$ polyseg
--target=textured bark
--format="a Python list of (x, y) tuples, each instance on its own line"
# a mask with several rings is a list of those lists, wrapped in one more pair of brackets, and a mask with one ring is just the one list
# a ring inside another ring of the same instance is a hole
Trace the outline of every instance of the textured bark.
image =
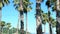
[(37, 31), (37, 34), (42, 34), (42, 26), (41, 17), (40, 6), (40, 2), (41, 0), (40, 1), (36, 0), (36, 21), (37, 29), (36, 27)]
[(20, 15), (21, 27), (21, 34), (24, 34), (24, 23), (23, 19), (24, 21), (23, 11), (20, 11)]
[(59, 16), (60, 12), (57, 11), (56, 14), (57, 12), (56, 17), (57, 15), (56, 21), (57, 19), (56, 28), (56, 34), (60, 34), (60, 14)]
[(57, 0), (57, 5), (56, 9), (57, 7), (56, 16), (56, 21), (57, 19), (56, 28), (56, 34), (60, 34), (60, 8), (59, 4), (60, 0)]
[(21, 7), (20, 12), (20, 16), (21, 28), (21, 34), (24, 34), (24, 20), (23, 9), (23, 5), (22, 0), (20, 0), (20, 9)]

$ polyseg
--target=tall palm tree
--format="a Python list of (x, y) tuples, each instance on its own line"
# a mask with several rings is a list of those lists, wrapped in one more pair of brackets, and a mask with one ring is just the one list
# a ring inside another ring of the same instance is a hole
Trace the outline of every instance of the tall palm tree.
[(55, 11), (56, 11), (56, 22), (57, 20), (56, 27), (56, 34), (60, 34), (60, 25), (59, 27), (60, 23), (59, 25), (60, 21), (59, 23), (60, 19), (60, 8), (59, 4), (60, 6), (59, 2), (60, 2), (59, 0), (54, 0), (56, 1), (52, 1), (53, 5), (52, 10)]
[[(24, 0), (22, 1), (23, 5), (22, 3), (23, 6), (23, 11), (22, 12), (24, 11), (24, 12), (26, 15), (26, 29), (27, 31), (27, 11), (30, 11), (31, 7), (30, 5), (33, 4), (28, 1), (30, 0)], [(17, 10), (20, 11), (20, 16), (22, 14), (21, 12), (22, 8), (21, 10), (21, 7), (19, 7), (19, 1), (17, 0), (15, 0), (15, 5)], [(23, 25), (21, 26), (25, 26), (23, 24), (25, 23), (21, 23)], [(16, 6), (17, 4), (18, 6)], [(26, 33), (27, 33), (28, 32), (26, 32)]]
[(1, 21), (1, 26), (2, 34), (3, 34), (3, 28), (5, 25), (5, 21)]
[[(0, 0), (0, 31), (1, 29), (1, 24), (2, 12), (2, 7), (4, 7), (4, 5), (9, 3), (9, 0)], [(1, 34), (1, 30), (0, 33)]]
[(8, 30), (7, 34), (9, 34), (9, 28), (11, 27), (11, 23), (7, 23), (6, 25), (8, 29)]
[(37, 28), (36, 28), (37, 30), (37, 34), (42, 34), (42, 27), (41, 16), (41, 10), (40, 12), (41, 7), (40, 6), (41, 4), (40, 3), (44, 0), (36, 0), (36, 24)]
[(24, 12), (26, 15), (26, 34), (27, 34), (28, 26), (27, 16), (27, 12), (28, 12), (32, 9), (30, 5), (33, 3), (29, 2), (29, 0), (24, 0), (23, 3)]
[(50, 19), (50, 12), (51, 2), (50, 4), (51, 0), (47, 0), (46, 3), (46, 4), (48, 8), (48, 15), (49, 23), (50, 33), (48, 34), (52, 34), (51, 24)]
[(23, 13), (24, 15), (23, 8), (23, 0), (14, 0), (14, 6), (16, 6), (16, 8), (19, 12), (20, 17), (21, 27), (21, 34), (24, 34), (24, 17)]

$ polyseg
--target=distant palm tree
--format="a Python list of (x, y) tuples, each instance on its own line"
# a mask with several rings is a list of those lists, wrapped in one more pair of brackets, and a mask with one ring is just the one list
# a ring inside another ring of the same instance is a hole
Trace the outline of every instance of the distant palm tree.
[(11, 27), (11, 23), (7, 23), (6, 25), (8, 29), (7, 34), (9, 34), (9, 28)]
[(2, 7), (4, 7), (4, 5), (9, 3), (9, 0), (0, 0), (0, 34), (1, 34), (1, 24), (2, 12)]
[[(23, 6), (23, 11), (21, 11), (22, 10), (20, 6), (21, 4), (21, 0), (20, 2), (17, 0), (14, 1), (14, 2), (17, 10), (20, 11), (20, 19), (21, 18), (23, 17), (21, 16), (23, 13), (24, 10), (24, 12), (26, 15), (26, 27), (27, 25), (27, 11), (30, 11), (31, 7), (30, 5), (33, 4), (28, 1), (30, 0), (24, 0), (22, 1), (23, 5), (22, 3)], [(24, 25), (24, 23), (21, 23), (22, 28)], [(26, 29), (27, 31), (27, 26)], [(17, 5), (19, 6), (16, 6)], [(23, 29), (24, 29), (24, 28), (23, 27)]]
[(27, 34), (28, 26), (27, 14), (27, 12), (28, 12), (32, 9), (31, 5), (32, 3), (28, 0), (27, 0), (23, 1), (23, 3), (24, 12), (26, 15), (26, 34)]
[(48, 34), (52, 34), (51, 24), (50, 19), (50, 12), (51, 2), (50, 4), (51, 0), (47, 0), (46, 3), (46, 4), (48, 8), (48, 17), (49, 21), (48, 19), (49, 23), (50, 33)]
[(1, 26), (2, 34), (3, 34), (3, 27), (5, 26), (5, 22), (3, 21), (1, 21)]
[(41, 2), (44, 0), (36, 0), (36, 23), (37, 29), (36, 27), (37, 31), (37, 34), (42, 34), (42, 26), (41, 17), (42, 19), (41, 14), (41, 10), (40, 12), (41, 6), (40, 8), (41, 4)]
[(23, 0), (14, 0), (14, 6), (16, 6), (16, 8), (19, 12), (20, 17), (21, 27), (21, 34), (24, 34), (24, 17), (23, 6)]
[(52, 10), (55, 11), (56, 11), (56, 21), (57, 19), (56, 28), (56, 34), (60, 34), (60, 30), (59, 32), (60, 28), (59, 24), (60, 25), (59, 23), (60, 19), (59, 20), (60, 12), (59, 6), (60, 8), (59, 4), (60, 6), (59, 2), (60, 2), (59, 0), (54, 0), (56, 1), (52, 0), (53, 5)]

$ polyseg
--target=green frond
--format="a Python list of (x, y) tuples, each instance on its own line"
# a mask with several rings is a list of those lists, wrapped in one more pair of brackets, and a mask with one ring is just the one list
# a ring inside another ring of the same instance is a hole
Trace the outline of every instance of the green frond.
[(46, 24), (46, 20), (43, 20), (42, 23), (45, 24)]
[[(24, 0), (22, 2), (23, 4), (23, 8), (24, 12), (29, 11), (33, 8), (29, 5), (33, 4), (28, 0)], [(14, 6), (16, 6), (16, 8), (18, 11), (22, 10), (20, 6), (20, 1), (18, 0), (14, 0)], [(18, 6), (17, 7), (17, 5), (18, 5)]]
[(2, 3), (6, 4), (10, 3), (9, 0), (4, 0), (4, 2)]
[(56, 10), (56, 6), (55, 5), (52, 7), (52, 11), (55, 11)]
[(27, 8), (27, 11), (33, 10), (31, 8)]
[(20, 1), (18, 0), (14, 0), (14, 4), (18, 5), (19, 3), (20, 5)]
[(0, 8), (4, 7), (3, 6), (2, 2), (0, 2)]
[(52, 27), (56, 27), (56, 23), (58, 22), (54, 21), (52, 23)]
[(3, 21), (1, 21), (1, 25), (2, 27), (5, 26), (5, 22)]

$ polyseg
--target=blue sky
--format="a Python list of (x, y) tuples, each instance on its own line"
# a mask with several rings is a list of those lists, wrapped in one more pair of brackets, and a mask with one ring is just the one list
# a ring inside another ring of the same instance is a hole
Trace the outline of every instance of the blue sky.
[[(10, 0), (11, 3), (8, 5), (7, 6), (5, 5), (6, 6), (2, 8), (2, 19), (4, 22), (5, 20), (7, 24), (8, 22), (11, 23), (12, 27), (18, 27), (16, 26), (18, 22), (18, 15), (19, 13), (18, 12), (13, 5), (12, 1), (14, 0)], [(29, 0), (34, 3), (32, 5), (32, 9), (29, 13), (28, 11), (28, 31), (32, 33), (35, 33), (36, 34), (36, 24), (35, 13), (36, 9), (35, 11), (36, 7), (36, 0)], [(41, 3), (41, 9), (45, 12), (49, 11), (47, 10), (47, 6), (45, 4), (46, 0), (45, 1)], [(50, 24), (46, 23), (46, 33), (49, 33), (49, 26), (48, 25)], [(27, 17), (24, 17), (24, 28), (26, 26), (25, 18)], [(51, 11), (52, 14), (50, 15), (55, 18), (55, 15), (52, 15), (56, 12), (52, 13)], [(42, 27), (44, 32), (44, 25)], [(55, 31), (55, 28), (52, 29)], [(25, 15), (25, 14), (24, 13), (24, 15)], [(47, 28), (47, 26), (48, 26), (48, 27)], [(24, 30), (25, 30), (26, 29), (24, 29)], [(54, 33), (55, 33), (55, 32), (54, 31)]]

